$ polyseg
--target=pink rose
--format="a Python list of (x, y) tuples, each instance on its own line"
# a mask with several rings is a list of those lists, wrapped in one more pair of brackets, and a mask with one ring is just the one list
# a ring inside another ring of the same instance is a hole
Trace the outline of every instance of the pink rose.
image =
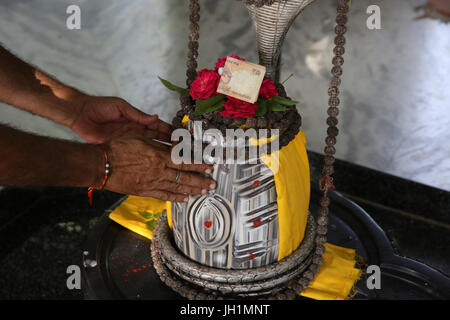
[(215, 66), (215, 70), (218, 71), (220, 67), (221, 68), (224, 67), (224, 66), (226, 62), (227, 57), (231, 57), (240, 60), (245, 61), (245, 59), (238, 56), (234, 54), (231, 54), (233, 55), (223, 57), (219, 59), (218, 60)]
[(268, 78), (264, 78), (260, 90), (259, 95), (263, 96), (266, 99), (270, 99), (271, 97), (279, 95), (279, 94), (276, 90), (276, 86), (272, 80)]
[(232, 116), (232, 118), (242, 117), (246, 118), (250, 118), (254, 117), (258, 107), (257, 103), (252, 104), (241, 100), (230, 97), (228, 99), (224, 104), (225, 109), (221, 113), (222, 116), (227, 117)]
[(220, 79), (220, 77), (217, 72), (213, 70), (203, 69), (198, 72), (196, 78), (191, 85), (190, 89), (190, 93), (191, 97), (195, 100), (200, 99), (206, 99), (212, 96), (217, 94), (216, 92)]

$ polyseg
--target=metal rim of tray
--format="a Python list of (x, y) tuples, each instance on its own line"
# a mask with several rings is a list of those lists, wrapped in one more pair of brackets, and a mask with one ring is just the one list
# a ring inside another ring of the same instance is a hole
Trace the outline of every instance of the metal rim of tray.
[(310, 265), (314, 248), (314, 241), (316, 230), (314, 219), (309, 213), (304, 239), (295, 251), (285, 258), (275, 263), (261, 267), (246, 269), (222, 269), (209, 267), (198, 263), (186, 257), (175, 248), (172, 241), (172, 234), (167, 222), (166, 214), (161, 216), (154, 234), (153, 244), (159, 253), (159, 256), (165, 266), (178, 277), (194, 285), (223, 293), (233, 293), (246, 296), (264, 294), (272, 291), (287, 285), (304, 272), (306, 268)]

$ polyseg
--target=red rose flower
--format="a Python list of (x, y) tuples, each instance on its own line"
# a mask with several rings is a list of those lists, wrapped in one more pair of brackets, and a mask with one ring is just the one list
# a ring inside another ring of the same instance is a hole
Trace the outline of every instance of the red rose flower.
[(258, 107), (257, 103), (252, 104), (241, 100), (230, 97), (228, 99), (224, 104), (225, 109), (221, 113), (222, 116), (227, 117), (232, 116), (232, 118), (242, 117), (247, 118), (252, 118), (256, 112)]
[(199, 99), (206, 99), (212, 96), (217, 94), (216, 92), (220, 79), (220, 77), (217, 72), (213, 70), (204, 69), (197, 72), (197, 77), (192, 83), (190, 89), (190, 95), (194, 100)]
[(260, 90), (259, 95), (263, 96), (266, 99), (270, 99), (271, 97), (279, 95), (279, 94), (276, 90), (276, 86), (272, 80), (268, 78), (264, 78)]
[(245, 59), (238, 56), (234, 54), (231, 54), (233, 55), (223, 57), (219, 59), (218, 60), (215, 66), (215, 70), (218, 71), (218, 69), (224, 67), (224, 66), (226, 62), (227, 57), (231, 57), (240, 60), (245, 61)]

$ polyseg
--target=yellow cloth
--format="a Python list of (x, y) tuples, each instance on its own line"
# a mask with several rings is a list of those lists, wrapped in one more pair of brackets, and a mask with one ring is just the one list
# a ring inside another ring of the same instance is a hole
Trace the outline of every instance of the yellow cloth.
[(353, 293), (352, 290), (356, 282), (360, 277), (362, 272), (363, 271), (354, 267), (356, 262), (355, 254), (356, 254), (354, 249), (349, 249), (325, 243), (325, 252), (323, 256), (323, 263), (320, 267), (319, 272), (311, 282), (308, 288), (303, 291), (300, 295), (317, 300), (342, 300), (352, 298)]
[(278, 261), (292, 253), (299, 245), (302, 242), (306, 228), (310, 195), (310, 176), (309, 164), (306, 151), (306, 136), (301, 130), (297, 135), (288, 145), (273, 153), (261, 157), (261, 160), (274, 172), (274, 177), (277, 195), (279, 234), (279, 244)]
[(181, 122), (183, 127), (185, 127), (187, 123), (188, 123), (190, 119), (189, 120), (189, 116), (185, 115), (184, 116)]
[[(119, 206), (110, 213), (109, 218), (123, 226), (151, 240), (152, 238), (153, 231), (149, 229), (147, 222), (157, 219), (153, 218), (148, 219), (139, 213), (140, 212), (155, 214), (167, 210), (169, 218), (170, 204), (171, 203), (148, 197), (129, 196), (126, 200), (122, 202)], [(170, 219), (168, 219), (170, 225), (172, 224)]]

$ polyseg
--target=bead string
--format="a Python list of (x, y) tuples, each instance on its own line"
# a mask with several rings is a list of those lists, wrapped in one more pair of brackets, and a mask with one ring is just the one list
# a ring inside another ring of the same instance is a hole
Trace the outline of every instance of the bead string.
[(319, 199), (319, 206), (317, 222), (318, 223), (316, 241), (316, 249), (313, 258), (313, 262), (309, 268), (291, 287), (299, 294), (309, 286), (310, 282), (319, 271), (319, 267), (324, 262), (322, 257), (325, 251), (324, 245), (327, 240), (326, 234), (327, 234), (328, 219), (330, 200), (328, 193), (329, 189), (334, 189), (332, 174), (334, 173), (335, 151), (336, 137), (339, 131), (337, 127), (340, 101), (338, 97), (339, 93), (338, 87), (341, 83), (340, 77), (343, 73), (342, 66), (344, 62), (343, 55), (345, 51), (344, 47), (345, 43), (345, 39), (344, 35), (347, 31), (346, 24), (348, 20), (347, 15), (351, 0), (339, 0), (337, 8), (336, 26), (334, 30), (336, 35), (334, 42), (336, 46), (333, 51), (335, 55), (332, 60), (333, 65), (331, 72), (333, 76), (330, 82), (330, 87), (328, 91), (329, 99), (328, 103), (329, 107), (327, 111), (329, 116), (327, 120), (328, 127), (327, 132), (327, 136), (325, 140), (326, 146), (324, 150), (325, 155), (322, 176), (319, 180), (319, 186), (323, 192), (323, 196)]
[[(199, 33), (200, 7), (198, 0), (189, 0), (189, 12), (190, 10), (189, 19), (190, 23), (189, 28), (189, 37), (188, 48), (187, 61), (186, 82), (188, 89), (196, 78), (197, 74), (196, 70), (198, 65), (197, 58), (198, 60), (198, 53), (199, 43), (198, 45)], [(190, 96), (188, 97), (180, 97), (180, 103), (184, 114), (187, 114), (194, 109), (194, 105), (193, 101)]]

